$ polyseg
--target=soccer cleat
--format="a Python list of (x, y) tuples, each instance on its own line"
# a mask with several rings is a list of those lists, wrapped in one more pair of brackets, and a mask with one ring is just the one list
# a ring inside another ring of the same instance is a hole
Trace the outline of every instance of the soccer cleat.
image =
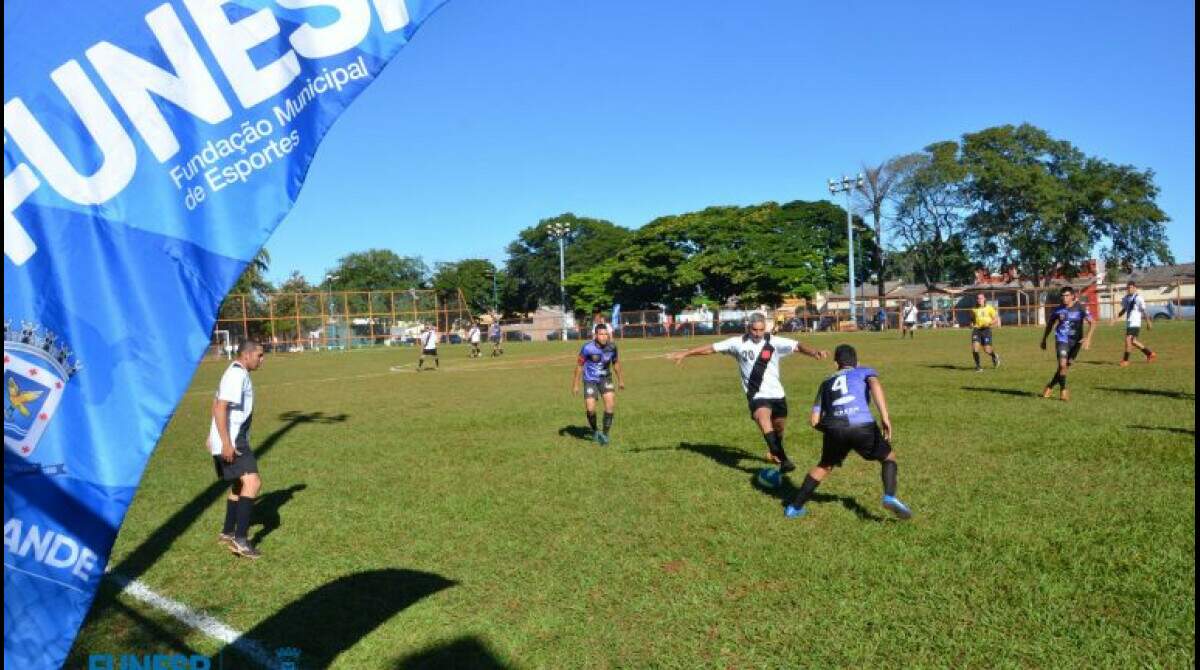
[(791, 472), (795, 470), (796, 468), (795, 464), (789, 459), (786, 459), (779, 463), (779, 469), (782, 474), (786, 474)]
[(772, 463), (777, 465), (780, 463), (780, 459), (773, 453), (769, 450), (767, 452), (767, 460)]
[(1127, 360), (1122, 360), (1119, 364), (1120, 367), (1128, 367), (1131, 363)]
[(807, 513), (807, 509), (804, 507), (796, 508), (789, 504), (785, 507), (784, 513), (786, 518), (797, 518), (804, 517)]
[(978, 373), (983, 371), (983, 368), (981, 367), (977, 367), (973, 370)]
[(1147, 355), (1147, 362), (1154, 362), (1157, 358), (1158, 357), (1156, 353), (1152, 352), (1151, 353)]
[(993, 369), (1000, 367), (1001, 363), (1001, 360), (999, 355), (997, 354), (993, 362)]
[(250, 544), (248, 540), (239, 538), (234, 538), (230, 544), (231, 551), (235, 554), (245, 558), (256, 559), (262, 556), (261, 552)]
[(891, 512), (898, 518), (904, 520), (911, 518), (912, 514), (911, 510), (897, 498), (893, 496), (885, 496), (882, 499), (882, 505)]
[(595, 440), (599, 445), (603, 446), (607, 446), (609, 442), (609, 438), (606, 434), (601, 431), (596, 431), (595, 436)]
[(234, 540), (234, 535), (225, 533), (219, 533), (217, 540), (218, 544), (228, 546), (232, 544)]
[(1066, 389), (1062, 389), (1060, 393), (1060, 400), (1067, 403), (1070, 399), (1070, 392)]
[(1053, 390), (1049, 387), (1046, 387), (1043, 392), (1041, 396), (1042, 398), (1047, 399), (1052, 398), (1053, 394)]

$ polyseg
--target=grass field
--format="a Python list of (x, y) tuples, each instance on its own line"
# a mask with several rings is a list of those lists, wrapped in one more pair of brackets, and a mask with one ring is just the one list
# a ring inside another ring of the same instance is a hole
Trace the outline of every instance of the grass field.
[[(580, 439), (583, 403), (568, 392), (575, 344), (512, 344), (503, 358), (468, 360), (465, 346), (443, 348), (441, 371), (416, 374), (413, 349), (273, 356), (256, 375), (255, 444), (265, 485), (256, 510), (261, 561), (238, 559), (214, 542), (223, 517), (222, 495), (203, 445), (221, 363), (205, 362), (164, 435), (116, 543), (111, 570), (222, 621), (268, 648), (299, 647), (300, 667), (719, 668), (936, 667), (1193, 667), (1195, 659), (1195, 331), (1192, 323), (1170, 323), (1147, 334), (1160, 362), (1119, 369), (1121, 329), (1104, 325), (1071, 374), (1072, 403), (1035, 398), (1052, 373), (1051, 354), (1039, 350), (1034, 329), (998, 330), (1001, 369), (972, 372), (967, 331), (922, 332), (910, 343), (889, 334), (816, 335), (802, 338), (828, 350), (845, 340), (859, 347), (861, 362), (879, 369), (889, 396), (900, 464), (900, 495), (917, 514), (910, 523), (892, 521), (879, 506), (879, 466), (852, 457), (824, 483), (805, 520), (784, 519), (778, 496), (751, 485), (766, 450), (747, 413), (733, 361), (722, 357), (691, 359), (679, 370), (661, 355), (705, 340), (620, 341), (628, 388), (619, 398), (611, 448)], [(125, 595), (111, 580), (102, 588), (68, 666), (85, 668), (87, 654), (163, 651), (220, 655), (225, 668), (254, 667), (246, 658)], [(820, 441), (806, 423), (807, 404), (831, 365), (795, 356), (782, 363), (793, 416), (786, 448), (803, 469), (816, 461)]]

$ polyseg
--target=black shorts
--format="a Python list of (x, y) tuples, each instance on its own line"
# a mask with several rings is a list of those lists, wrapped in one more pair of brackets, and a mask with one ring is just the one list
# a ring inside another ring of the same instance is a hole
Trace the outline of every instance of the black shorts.
[(992, 331), (990, 327), (987, 328), (973, 328), (971, 336), (971, 341), (974, 343), (978, 343), (984, 346), (992, 346)]
[(853, 450), (866, 460), (883, 461), (892, 452), (892, 448), (876, 424), (872, 422), (871, 424), (827, 427), (823, 429), (823, 445), (819, 466), (826, 469), (841, 466), (849, 452)]
[(218, 480), (230, 481), (239, 479), (244, 474), (258, 474), (256, 458), (248, 443), (235, 445), (235, 460), (231, 463), (226, 463), (220, 455), (212, 456)]
[(585, 398), (594, 398), (615, 392), (615, 385), (611, 379), (596, 381), (585, 381), (583, 386)]
[(748, 404), (750, 413), (752, 417), (758, 408), (767, 407), (771, 409), (771, 419), (787, 418), (788, 414), (788, 406), (785, 398), (777, 398), (773, 399), (763, 398), (751, 399)]
[(1126, 331), (1126, 336), (1130, 336), (1136, 338), (1140, 335), (1140, 326), (1127, 326)]
[(436, 357), (438, 354), (436, 348), (432, 349), (423, 349), (421, 356), (432, 356)]
[(1056, 353), (1056, 358), (1061, 359), (1065, 358), (1069, 361), (1073, 361), (1077, 357), (1082, 345), (1082, 341), (1076, 341), (1060, 342), (1056, 341), (1055, 347)]

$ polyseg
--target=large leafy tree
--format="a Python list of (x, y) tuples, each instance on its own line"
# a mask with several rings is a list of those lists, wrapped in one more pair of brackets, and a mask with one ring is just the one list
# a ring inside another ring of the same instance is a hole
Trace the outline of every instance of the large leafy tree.
[(504, 284), (504, 278), (497, 274), (498, 270), (491, 261), (483, 259), (466, 259), (460, 261), (436, 264), (431, 284), (434, 289), (444, 296), (454, 296), (460, 290), (468, 304), (469, 309), (474, 313), (488, 312), (493, 310), (493, 275), (496, 275), (497, 286)]
[(342, 257), (335, 268), (329, 271), (327, 288), (340, 291), (373, 291), (415, 288), (423, 288), (430, 271), (420, 257), (402, 257), (390, 250), (382, 249), (370, 249), (365, 251), (352, 253)]
[[(571, 276), (567, 282), (582, 307), (595, 308), (618, 302), (630, 308), (643, 308), (662, 303), (675, 310), (703, 297), (721, 303), (735, 296), (744, 304), (777, 306), (789, 295), (812, 296), (816, 292), (846, 279), (847, 248), (844, 210), (828, 202), (794, 202), (785, 204), (769, 203), (747, 207), (712, 207), (705, 210), (656, 219), (639, 230), (615, 259)], [(868, 231), (865, 240), (869, 257), (878, 252)]]
[(967, 220), (974, 250), (979, 258), (1003, 265), (1011, 264), (1038, 285), (1054, 272), (1074, 273), (1099, 245), (1108, 244), (1107, 254), (1126, 266), (1170, 260), (1164, 224), (1168, 219), (1155, 202), (1158, 192), (1152, 173), (1087, 156), (1068, 142), (1054, 139), (1043, 130), (1027, 124), (992, 128), (963, 136), (960, 159), (968, 174), (964, 190), (974, 210)]
[[(515, 241), (508, 245), (505, 273), (508, 277), (502, 302), (506, 312), (526, 312), (534, 310), (540, 305), (559, 304), (560, 300), (558, 240), (551, 235), (551, 226), (556, 223), (570, 225), (570, 232), (564, 239), (565, 273), (570, 275), (596, 267), (615, 257), (620, 250), (625, 247), (631, 235), (630, 231), (605, 220), (582, 217), (568, 213), (542, 220), (535, 226), (522, 230)], [(568, 305), (572, 298), (568, 294)]]

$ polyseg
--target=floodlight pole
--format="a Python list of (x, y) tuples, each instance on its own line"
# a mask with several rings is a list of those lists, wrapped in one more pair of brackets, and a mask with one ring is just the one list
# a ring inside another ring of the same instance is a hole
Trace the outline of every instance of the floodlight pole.
[(854, 239), (851, 203), (851, 194), (852, 190), (863, 186), (865, 180), (864, 175), (860, 173), (854, 178), (843, 176), (839, 179), (828, 179), (828, 186), (830, 193), (835, 195), (844, 191), (846, 198), (847, 227), (848, 235), (848, 255), (850, 296), (849, 309), (851, 322), (857, 327), (856, 290)]
[(562, 314), (561, 330), (563, 341), (567, 341), (567, 309), (565, 295), (565, 238), (570, 233), (571, 227), (569, 223), (561, 222), (556, 222), (551, 224), (550, 230), (553, 237), (557, 238), (559, 247), (560, 273), (560, 299)]

